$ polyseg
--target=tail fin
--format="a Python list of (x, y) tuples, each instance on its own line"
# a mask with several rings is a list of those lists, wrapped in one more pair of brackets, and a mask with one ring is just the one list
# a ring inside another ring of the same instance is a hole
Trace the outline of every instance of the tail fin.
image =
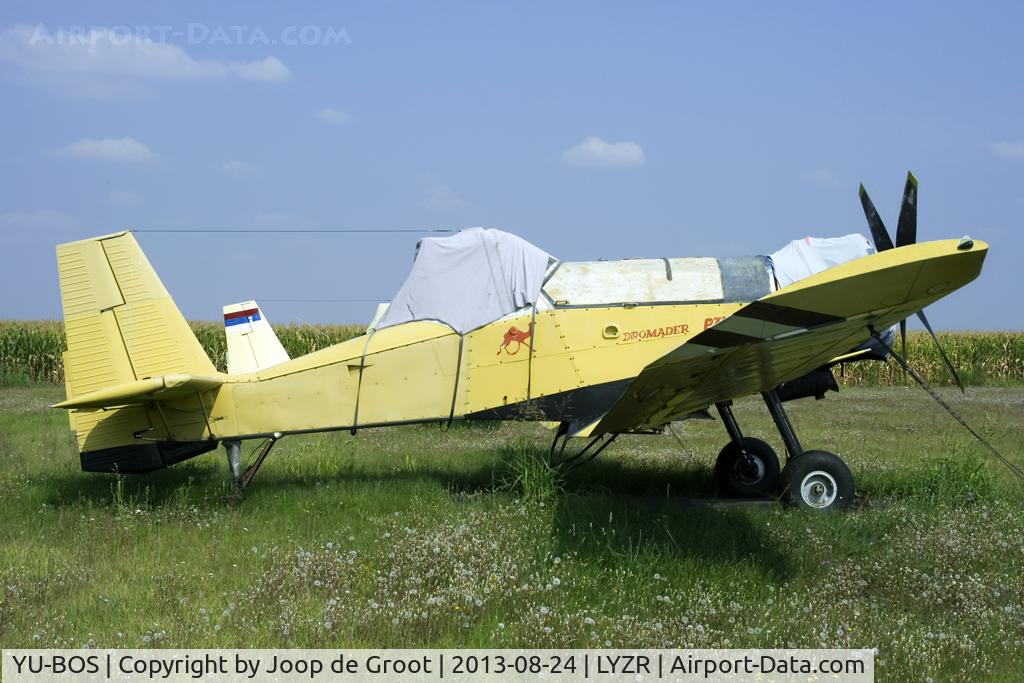
[[(67, 344), (64, 360), (66, 391), (70, 403), (87, 395), (101, 396), (117, 387), (147, 380), (165, 386), (155, 378), (176, 376), (175, 381), (186, 382), (181, 376), (215, 376), (217, 372), (130, 232), (121, 233), (60, 245), (56, 249)], [(144, 405), (131, 405), (110, 410), (71, 410), (71, 426), (76, 432), (85, 470), (88, 452), (119, 451), (119, 461), (156, 447), (158, 441), (174, 442), (202, 437), (203, 431), (194, 422), (203, 420), (200, 404), (193, 398), (194, 410), (173, 411), (178, 415), (174, 424), (156, 423)], [(120, 462), (122, 471), (131, 471), (141, 463)], [(166, 455), (160, 453), (163, 464), (168, 464)], [(147, 433), (145, 441), (137, 435)]]
[(263, 313), (254, 300), (223, 306), (225, 330), (227, 341), (227, 370), (229, 374), (242, 374), (259, 370), (287, 361), (289, 357)]

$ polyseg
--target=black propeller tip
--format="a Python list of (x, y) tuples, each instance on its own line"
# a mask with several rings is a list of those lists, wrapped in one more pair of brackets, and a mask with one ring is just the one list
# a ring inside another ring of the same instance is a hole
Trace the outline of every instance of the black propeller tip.
[(885, 251), (894, 247), (892, 240), (887, 231), (880, 217), (863, 184), (860, 184), (859, 192), (861, 204), (870, 229), (873, 241), (878, 252)]
[(902, 200), (897, 228), (895, 246), (900, 247), (917, 243), (917, 207), (918, 191), (917, 180), (909, 170), (908, 172)]

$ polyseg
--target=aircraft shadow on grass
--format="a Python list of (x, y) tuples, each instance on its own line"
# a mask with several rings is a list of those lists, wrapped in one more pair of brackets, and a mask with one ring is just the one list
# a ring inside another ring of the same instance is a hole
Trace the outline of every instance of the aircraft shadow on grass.
[[(633, 470), (610, 458), (596, 461), (560, 479), (557, 488), (544, 502), (553, 512), (551, 534), (555, 541), (555, 552), (609, 564), (629, 563), (640, 557), (667, 561), (687, 559), (715, 564), (752, 563), (764, 576), (779, 580), (792, 574), (791, 558), (768, 539), (757, 515), (750, 515), (745, 504), (711, 500), (710, 474), (700, 469)], [(446, 490), (450, 496), (466, 499), (489, 494), (517, 497), (516, 466), (523, 456), (509, 447), (495, 450), (494, 466), (484, 465), (467, 469), (452, 469), (448, 463), (419, 462), (391, 471), (357, 471), (343, 466), (325, 476), (267, 468), (257, 485), (244, 498), (293, 491), (309, 494), (311, 483), (344, 484), (375, 483), (393, 486), (429, 481)], [(69, 472), (51, 477), (49, 504), (59, 507), (85, 502), (99, 507), (110, 505), (118, 494), (127, 506), (143, 505), (154, 507), (185, 502), (202, 506), (237, 504), (245, 506), (247, 501), (220, 494), (206, 487), (212, 463), (200, 459), (156, 472), (146, 477), (98, 477)]]

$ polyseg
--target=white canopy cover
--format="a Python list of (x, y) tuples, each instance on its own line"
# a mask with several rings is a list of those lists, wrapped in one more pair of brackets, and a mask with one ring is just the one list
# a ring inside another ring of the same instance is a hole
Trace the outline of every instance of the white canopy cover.
[[(780, 288), (819, 272), (838, 265), (876, 252), (871, 242), (862, 234), (855, 233), (835, 238), (824, 238), (806, 237), (800, 240), (794, 240), (779, 250), (770, 255), (776, 279)], [(882, 357), (886, 357), (887, 353), (873, 338), (856, 349), (872, 349)], [(898, 325), (894, 325), (882, 333), (882, 337), (889, 346), (893, 343)]]
[(835, 238), (823, 238), (809, 237), (791, 242), (779, 250), (770, 255), (778, 285), (784, 287), (796, 281), (845, 262), (874, 253), (875, 250), (865, 235), (855, 233)]
[(435, 320), (443, 322), (462, 334), (536, 302), (540, 293), (546, 271), (555, 258), (520, 237), (496, 229), (470, 228), (447, 237), (425, 238), (419, 241), (412, 270), (386, 312), (376, 325), (378, 329), (414, 320)]

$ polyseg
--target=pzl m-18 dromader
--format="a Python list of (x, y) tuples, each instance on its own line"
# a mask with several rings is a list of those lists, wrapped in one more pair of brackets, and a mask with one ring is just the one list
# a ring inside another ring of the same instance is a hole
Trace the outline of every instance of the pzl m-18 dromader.
[[(450, 420), (530, 419), (554, 423), (553, 455), (579, 463), (599, 452), (619, 434), (648, 432), (716, 406), (731, 439), (720, 453), (715, 476), (728, 494), (758, 495), (781, 490), (787, 499), (806, 508), (829, 509), (850, 505), (854, 489), (849, 470), (835, 454), (802, 449), (783, 408), (783, 400), (821, 394), (835, 385), (829, 367), (836, 362), (886, 357), (893, 326), (978, 276), (988, 247), (968, 239), (916, 243), (916, 181), (909, 176), (895, 246), (862, 188), (862, 198), (878, 253), (861, 236), (796, 242), (769, 258), (666, 258), (587, 262), (559, 261), (520, 238), (495, 230), (469, 229), (448, 237), (421, 240), (410, 277), (363, 336), (293, 359), (273, 348), (274, 363), (255, 363), (237, 375), (217, 372), (129, 231), (61, 245), (57, 254), (68, 349), (64, 358), (68, 399), (55, 407), (68, 409), (84, 470), (141, 473), (166, 467), (225, 445), (233, 475), (246, 485), (276, 439), (288, 434)], [(786, 468), (765, 442), (743, 435), (730, 408), (732, 399), (761, 392), (787, 446)], [(258, 460), (243, 475), (239, 460), (241, 441), (266, 439)], [(226, 319), (251, 324), (261, 317), (255, 305), (225, 312)], [(564, 457), (567, 438), (590, 439), (574, 456)]]

